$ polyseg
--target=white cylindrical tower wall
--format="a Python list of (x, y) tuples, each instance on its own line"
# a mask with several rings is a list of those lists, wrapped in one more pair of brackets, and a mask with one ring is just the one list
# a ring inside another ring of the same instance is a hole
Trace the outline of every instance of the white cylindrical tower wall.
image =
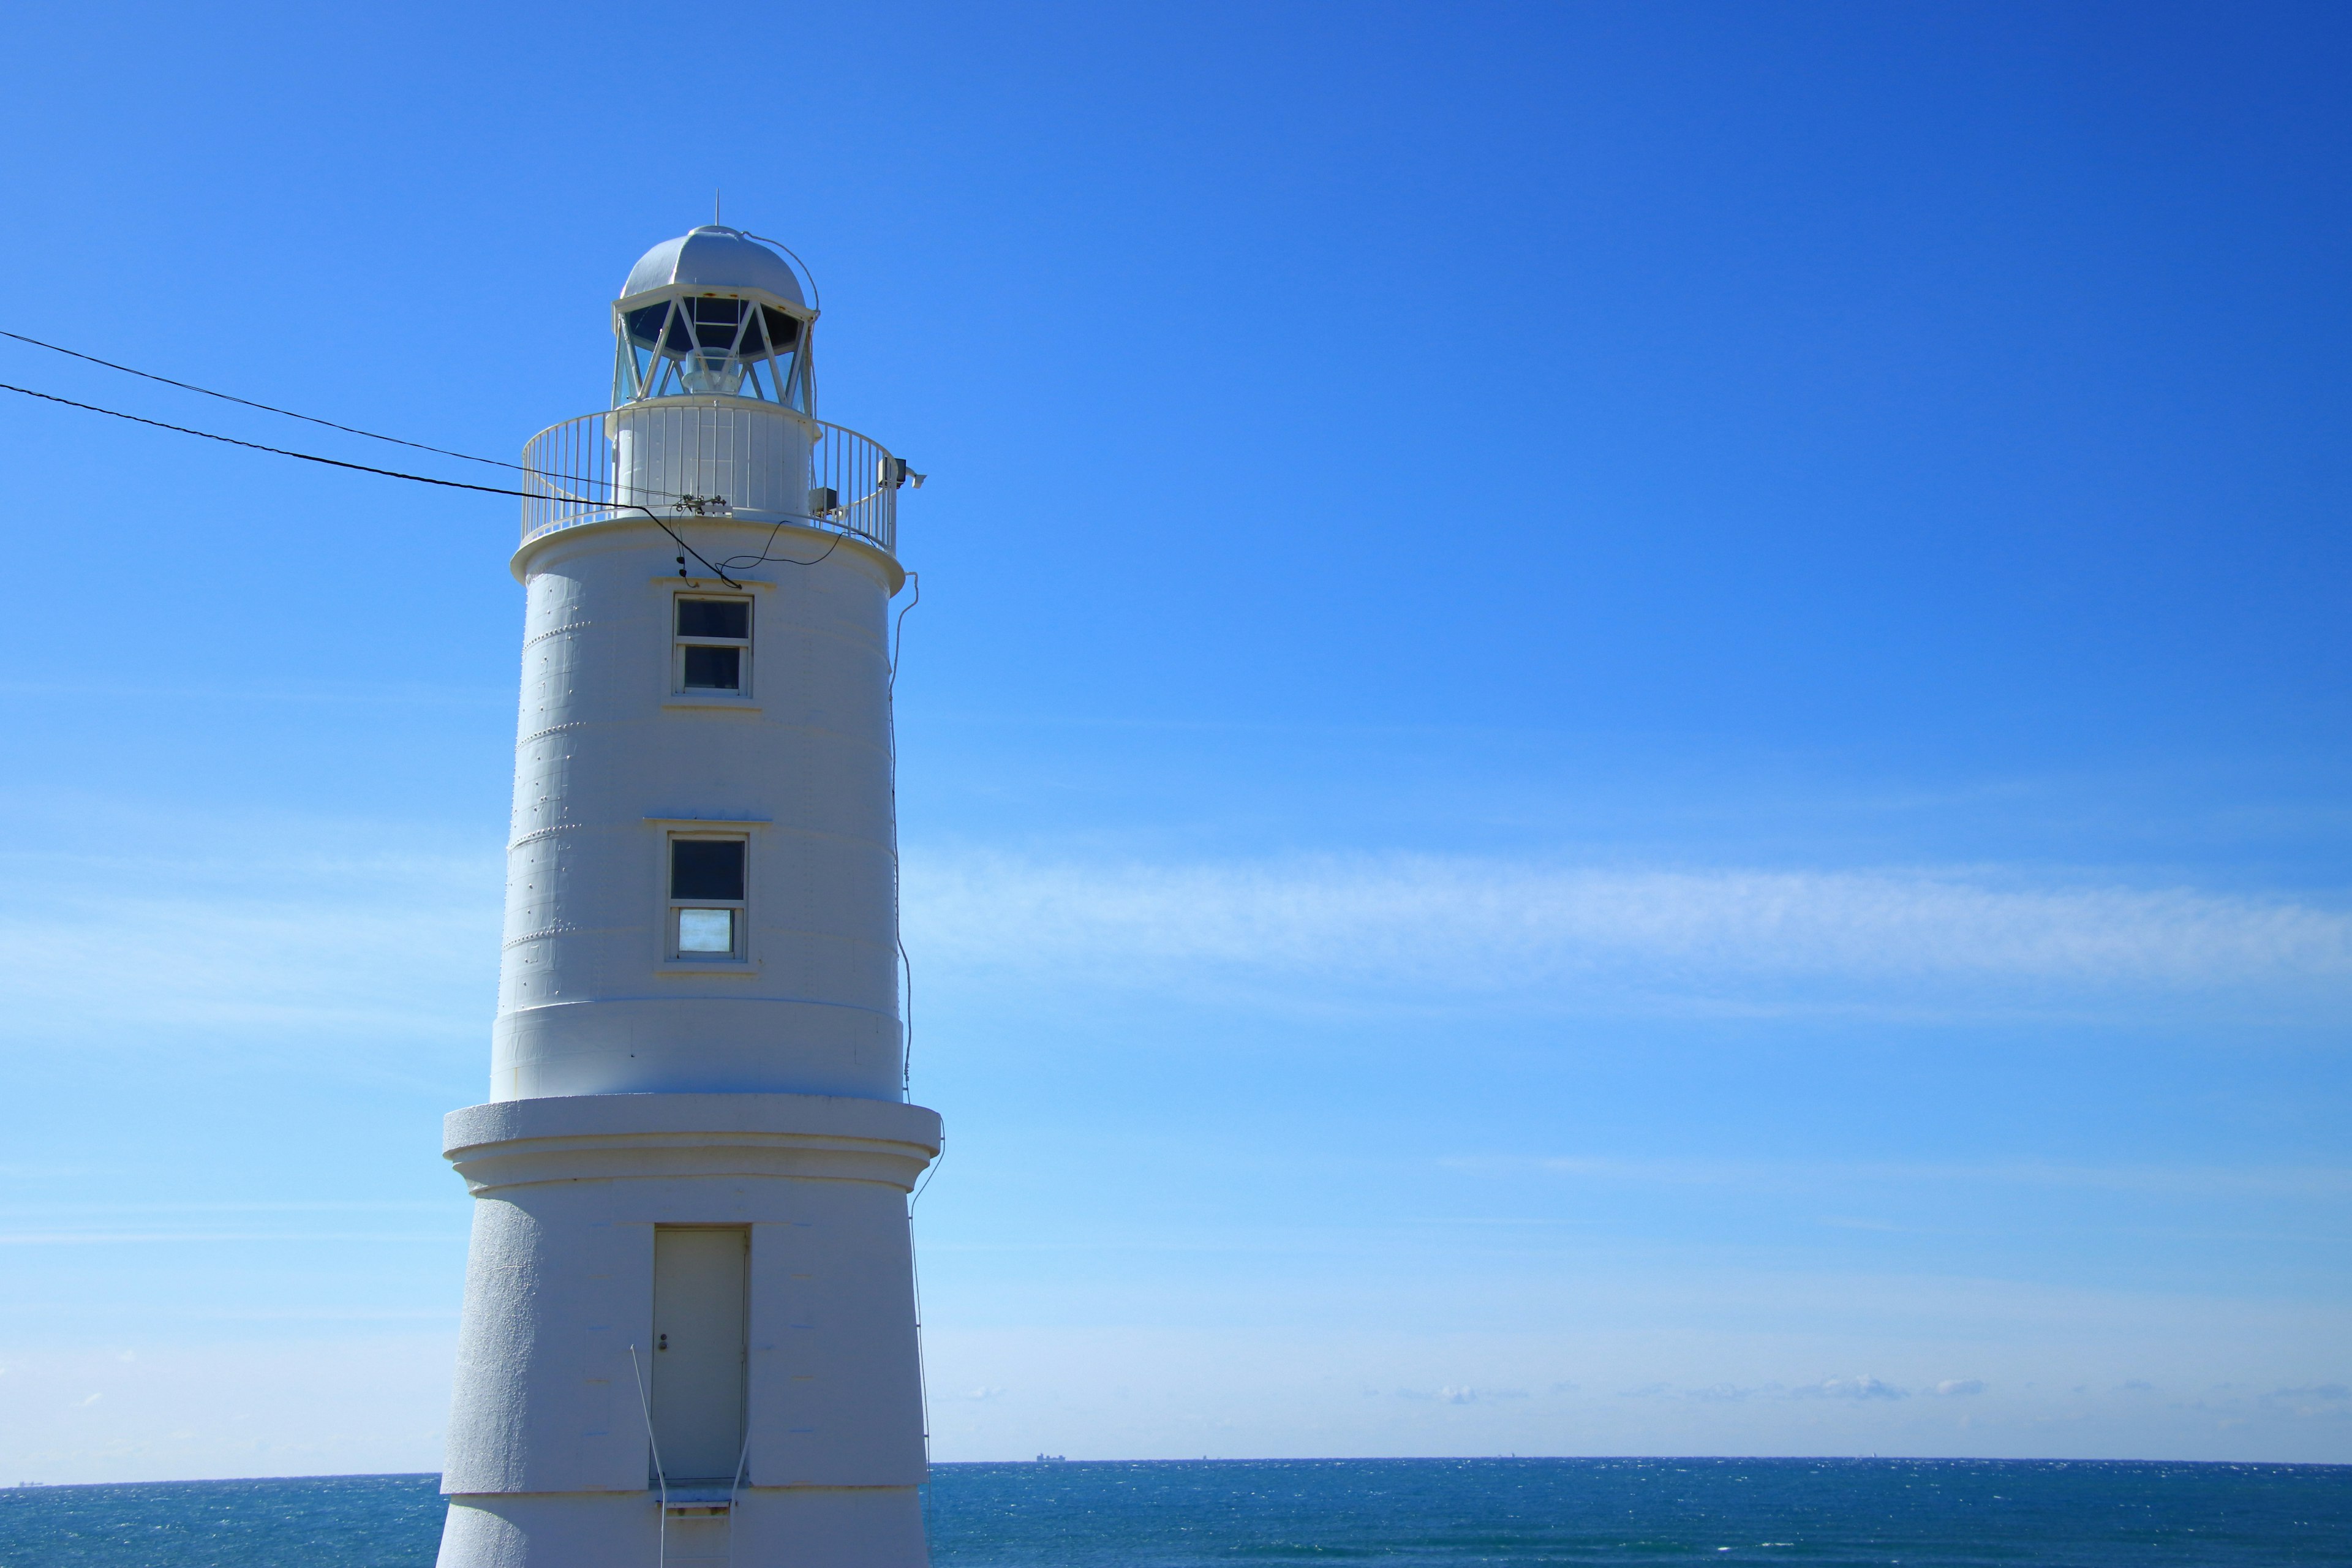
[[(695, 1089), (899, 1097), (902, 1077), (897, 979), (887, 603), (902, 580), (895, 563), (866, 543), (810, 530), (695, 520), (695, 546), (712, 559), (766, 552), (778, 559), (729, 573), (740, 588), (703, 574), (679, 580), (672, 540), (650, 521), (632, 519), (565, 530), (534, 542), (518, 563), (527, 588), (521, 704), (492, 1099)], [(740, 963), (679, 962), (667, 952), (666, 859), (671, 837), (705, 823), (746, 842), (745, 950)], [(679, 596), (750, 601), (741, 695), (680, 689), (676, 606)]]

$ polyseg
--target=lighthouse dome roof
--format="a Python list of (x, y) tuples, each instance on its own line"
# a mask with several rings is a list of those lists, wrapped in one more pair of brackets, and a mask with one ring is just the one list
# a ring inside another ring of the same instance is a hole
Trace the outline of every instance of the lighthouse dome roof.
[(738, 230), (714, 225), (698, 226), (682, 237), (664, 241), (646, 252), (632, 268), (620, 295), (625, 299), (674, 283), (713, 289), (758, 289), (796, 305), (806, 306), (805, 297), (794, 272), (781, 256)]

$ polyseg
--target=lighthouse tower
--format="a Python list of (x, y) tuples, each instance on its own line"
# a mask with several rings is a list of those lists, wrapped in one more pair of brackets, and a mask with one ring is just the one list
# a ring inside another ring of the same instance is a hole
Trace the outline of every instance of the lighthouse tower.
[(441, 1568), (909, 1565), (927, 1562), (918, 1496), (927, 1462), (907, 1194), (940, 1146), (938, 1116), (906, 1101), (898, 976), (889, 601), (904, 585), (894, 528), (906, 465), (867, 437), (817, 419), (811, 346), (818, 311), (782, 258), (740, 232), (711, 225), (653, 247), (633, 268), (615, 305), (614, 406), (550, 428), (527, 446), (523, 540), (510, 565), (527, 596), (501, 981), (488, 1100), (447, 1116), (445, 1150), (476, 1198), (449, 1448)]

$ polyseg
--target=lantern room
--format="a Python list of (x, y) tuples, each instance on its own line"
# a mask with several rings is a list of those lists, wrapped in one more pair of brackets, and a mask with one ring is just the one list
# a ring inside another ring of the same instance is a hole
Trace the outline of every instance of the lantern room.
[(677, 396), (719, 396), (759, 401), (813, 416), (815, 409), (810, 341), (818, 311), (808, 303), (799, 279), (782, 258), (742, 231), (709, 224), (652, 248), (634, 267), (614, 308), (616, 348), (614, 406)]

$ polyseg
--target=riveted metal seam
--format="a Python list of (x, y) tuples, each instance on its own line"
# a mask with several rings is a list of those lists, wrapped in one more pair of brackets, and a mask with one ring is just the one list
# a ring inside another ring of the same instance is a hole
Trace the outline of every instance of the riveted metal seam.
[(587, 628), (597, 624), (592, 620), (563, 625), (535, 635), (526, 639), (522, 647), (525, 651), (548, 638)]
[(562, 833), (575, 831), (604, 825), (585, 823), (574, 823), (559, 825), (537, 829), (511, 841), (509, 847), (509, 850), (517, 849), (540, 839)]
[(637, 928), (626, 927), (593, 928), (571, 924), (560, 924), (543, 928), (504, 940), (501, 951), (560, 935), (575, 934), (593, 934), (629, 931)]
[(595, 721), (573, 721), (538, 731), (520, 738), (517, 743), (518, 748), (562, 731), (587, 727)]

